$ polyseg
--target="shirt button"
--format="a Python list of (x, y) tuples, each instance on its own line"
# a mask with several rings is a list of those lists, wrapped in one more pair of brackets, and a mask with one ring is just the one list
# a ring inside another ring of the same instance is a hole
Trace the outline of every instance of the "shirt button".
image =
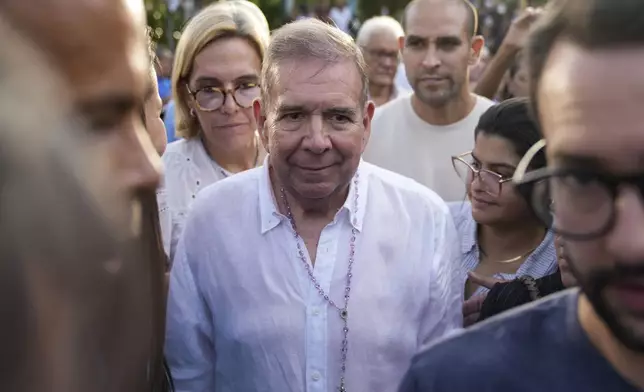
[(200, 185), (200, 181), (196, 181), (196, 185)]
[(320, 313), (318, 309), (314, 309), (316, 310), (313, 310), (312, 314), (314, 315), (312, 316), (319, 316)]
[(321, 377), (320, 373), (316, 372), (314, 372), (311, 377), (313, 381), (319, 381)]

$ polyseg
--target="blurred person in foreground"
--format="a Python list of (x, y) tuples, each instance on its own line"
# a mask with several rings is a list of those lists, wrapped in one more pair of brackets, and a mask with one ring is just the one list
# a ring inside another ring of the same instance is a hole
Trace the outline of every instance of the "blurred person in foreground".
[(265, 155), (252, 111), (252, 103), (260, 95), (260, 75), (265, 49), (269, 39), (269, 31), (265, 21), (260, 20), (261, 11), (249, 1), (215, 3), (207, 7), (190, 20), (184, 29), (176, 51), (173, 79), (173, 89), (176, 119), (176, 133), (184, 138), (169, 145), (162, 158), (166, 171), (162, 188), (158, 194), (165, 251), (172, 260), (188, 214), (196, 197), (205, 187), (232, 175), (261, 165)]
[[(138, 196), (143, 192), (153, 192), (159, 183), (161, 162), (141, 121), (141, 112), (147, 94), (151, 88), (148, 49), (145, 34), (145, 10), (140, 0), (41, 0), (36, 4), (19, 0), (6, 0), (0, 3), (0, 12), (19, 34), (33, 42), (43, 53), (55, 72), (59, 75), (69, 92), (74, 114), (87, 124), (88, 130), (96, 135), (95, 141), (111, 153), (106, 156), (106, 160), (95, 164), (105, 165), (113, 173), (112, 182), (117, 194), (127, 196), (129, 205), (127, 213), (132, 223), (132, 234), (139, 233), (141, 228), (141, 204)], [(70, 9), (73, 9), (74, 18), (69, 18)], [(101, 37), (100, 43), (95, 37)]]
[(363, 162), (360, 156), (369, 139), (374, 104), (368, 101), (368, 80), (361, 51), (348, 34), (312, 18), (284, 26), (273, 34), (262, 71), (262, 98), (253, 105), (263, 144), (270, 154), (262, 167), (232, 176), (201, 192), (187, 221), (171, 272), (166, 350), (177, 389), (188, 391), (392, 391), (397, 387), (411, 358), (422, 344), (441, 337), (460, 327), (463, 279), (455, 272), (456, 234), (447, 206), (433, 192), (411, 180)]
[(466, 187), (453, 173), (451, 157), (473, 148), (474, 130), (481, 114), (494, 103), (489, 100), (471, 93), (469, 86), (469, 68), (477, 62), (484, 43), (483, 37), (475, 35), (477, 28), (477, 11), (468, 0), (414, 0), (406, 7), (403, 22), (405, 34), (399, 41), (407, 76), (413, 88), (413, 94), (401, 96), (378, 109), (373, 122), (373, 137), (365, 152), (364, 157), (366, 161), (411, 178), (430, 188), (447, 201), (461, 201)]
[[(147, 220), (156, 210), (151, 203), (160, 179), (160, 159), (144, 126), (141, 117), (145, 109), (146, 98), (155, 87), (150, 73), (150, 60), (144, 34), (145, 22), (145, 10), (141, 1), (121, 0), (63, 1), (43, 0), (36, 4), (14, 0), (0, 2), (0, 14), (24, 37), (34, 43), (43, 54), (51, 69), (61, 79), (62, 89), (68, 90), (72, 116), (82, 121), (84, 132), (78, 132), (78, 137), (91, 136), (92, 147), (99, 151), (90, 164), (108, 173), (110, 191), (104, 195), (113, 197), (115, 202), (122, 206), (111, 213), (109, 218), (129, 222), (127, 230), (118, 233), (136, 243), (142, 240), (144, 249), (141, 261), (150, 275), (142, 278), (142, 287), (149, 287), (148, 283), (154, 285), (156, 293), (163, 293), (163, 273), (165, 269), (165, 257), (159, 251), (158, 236)], [(162, 349), (158, 335), (162, 331), (156, 330), (157, 337), (151, 332), (148, 337), (157, 343), (149, 359), (155, 363), (148, 369), (141, 369), (154, 383), (162, 377)], [(158, 329), (163, 319), (163, 298), (151, 293), (154, 303), (152, 322)], [(74, 12), (74, 18), (69, 18), (70, 7)], [(95, 37), (102, 37), (99, 43)], [(88, 361), (87, 366), (95, 365)]]
[[(491, 277), (508, 280), (526, 276), (540, 278), (555, 272), (557, 268), (557, 260), (553, 234), (534, 213), (528, 201), (511, 181), (521, 159), (542, 137), (541, 131), (530, 115), (529, 101), (525, 99), (512, 99), (493, 106), (482, 115), (476, 128), (474, 149), (451, 158), (457, 175), (466, 183), (467, 201), (450, 203), (450, 208), (459, 234), (462, 255), (460, 263), (465, 273), (469, 272), (485, 278)], [(487, 294), (489, 288), (479, 285), (475, 279), (468, 279), (465, 289), (465, 300), (478, 301)], [(541, 152), (532, 162), (531, 169), (538, 169), (546, 166), (545, 152)], [(465, 314), (465, 326), (469, 325), (478, 319), (478, 314)]]
[(36, 49), (29, 47), (0, 15), (0, 34), (6, 41), (0, 48), (0, 215), (0, 287), (3, 351), (0, 361), (0, 377), (4, 390), (27, 392), (126, 392), (155, 391), (146, 375), (153, 350), (151, 344), (153, 309), (150, 295), (148, 253), (131, 236), (131, 220), (123, 211), (130, 204), (123, 202), (123, 194), (113, 185), (114, 173), (107, 164), (113, 151), (100, 142), (102, 135), (85, 131), (83, 122), (73, 121), (72, 95)]
[[(155, 352), (151, 355), (151, 367), (150, 378), (154, 392), (171, 392), (173, 388), (172, 378), (163, 357), (163, 348), (164, 344), (167, 289), (169, 278), (168, 272), (170, 265), (169, 260), (164, 251), (163, 246), (159, 215), (159, 208), (156, 195), (151, 193), (147, 193), (142, 197), (143, 207), (143, 224), (146, 229), (142, 242), (147, 245), (148, 258), (150, 262), (151, 290), (152, 306), (156, 310), (153, 315), (153, 324), (156, 328), (153, 335)], [(163, 103), (158, 89), (156, 73), (156, 66), (159, 61), (155, 53), (155, 45), (151, 39), (149, 27), (146, 31), (148, 40), (150, 67), (149, 69), (150, 87), (145, 97), (141, 119), (159, 156), (163, 154), (167, 145), (165, 129), (161, 116)]]
[[(634, 392), (644, 390), (644, 243), (644, 175), (642, 162), (644, 155), (644, 96), (640, 93), (644, 88), (644, 2), (629, 0), (563, 0), (551, 4), (531, 36), (526, 49), (531, 70), (531, 91), (535, 113), (541, 123), (546, 142), (527, 153), (514, 176), (518, 186), (532, 187), (533, 206), (537, 214), (565, 240), (566, 260), (581, 289), (572, 289), (477, 325), (463, 333), (434, 345), (415, 359), (401, 391), (431, 391), (435, 392), (548, 390), (554, 392), (582, 391), (595, 392)], [(548, 168), (525, 173), (533, 155), (547, 144)]]
[(357, 35), (356, 42), (363, 50), (369, 78), (369, 90), (370, 98), (376, 106), (380, 106), (398, 97), (398, 91), (395, 85), (394, 80), (400, 59), (399, 39), (405, 35), (399, 22), (388, 16), (378, 16), (367, 20), (361, 27)]

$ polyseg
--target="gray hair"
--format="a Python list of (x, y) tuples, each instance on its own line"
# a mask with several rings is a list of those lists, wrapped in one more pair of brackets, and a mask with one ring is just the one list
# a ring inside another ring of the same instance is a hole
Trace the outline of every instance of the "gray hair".
[(368, 45), (374, 34), (381, 31), (387, 31), (393, 33), (397, 38), (404, 37), (404, 31), (400, 23), (395, 19), (389, 16), (377, 16), (366, 20), (360, 29), (357, 35), (356, 42), (358, 45), (363, 46)]
[(339, 29), (315, 19), (310, 18), (288, 24), (278, 29), (274, 32), (266, 53), (262, 70), (261, 98), (265, 108), (271, 105), (271, 93), (280, 78), (279, 68), (281, 63), (287, 60), (298, 60), (313, 59), (321, 61), (327, 64), (335, 64), (345, 61), (353, 62), (361, 78), (362, 85), (361, 104), (364, 105), (368, 99), (368, 79), (366, 71), (366, 64), (362, 52), (350, 36)]

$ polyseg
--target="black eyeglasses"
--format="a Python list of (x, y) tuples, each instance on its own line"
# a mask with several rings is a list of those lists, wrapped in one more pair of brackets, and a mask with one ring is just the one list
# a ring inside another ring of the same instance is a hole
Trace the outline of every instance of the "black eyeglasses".
[(644, 198), (644, 174), (624, 176), (610, 175), (589, 170), (560, 168), (545, 168), (526, 173), (527, 167), (538, 151), (545, 147), (545, 141), (541, 141), (530, 150), (523, 158), (513, 178), (516, 186), (525, 194), (530, 194), (529, 199), (537, 216), (556, 233), (564, 237), (575, 240), (587, 240), (601, 237), (611, 231), (615, 223), (616, 217), (615, 201), (620, 192), (620, 188), (625, 185), (636, 187)]
[(484, 191), (490, 195), (496, 197), (501, 193), (502, 184), (511, 181), (512, 179), (492, 171), (480, 167), (480, 163), (476, 161), (472, 155), (472, 152), (467, 152), (456, 156), (452, 156), (452, 164), (459, 177), (467, 185), (473, 182), (474, 178), (478, 177)]
[(199, 110), (208, 112), (219, 109), (224, 103), (227, 96), (231, 96), (239, 107), (244, 108), (250, 108), (253, 104), (254, 100), (260, 97), (260, 85), (256, 83), (243, 83), (232, 89), (225, 89), (214, 87), (203, 87), (192, 92), (186, 83), (186, 88), (195, 101)]

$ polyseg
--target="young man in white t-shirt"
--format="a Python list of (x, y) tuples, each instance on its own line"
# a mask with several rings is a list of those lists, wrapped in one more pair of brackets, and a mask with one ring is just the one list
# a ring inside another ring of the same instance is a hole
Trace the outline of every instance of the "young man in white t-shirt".
[(476, 36), (477, 22), (476, 9), (467, 0), (414, 0), (406, 7), (404, 21), (405, 37), (399, 39), (408, 78), (414, 93), (397, 98), (378, 109), (372, 124), (372, 135), (364, 155), (365, 160), (387, 169), (412, 178), (432, 189), (447, 201), (456, 201), (465, 199), (465, 186), (452, 168), (451, 157), (471, 150), (474, 143), (474, 131), (480, 116), (493, 102), (485, 98), (471, 94), (469, 86), (469, 66), (475, 64), (484, 45), (483, 37)]

